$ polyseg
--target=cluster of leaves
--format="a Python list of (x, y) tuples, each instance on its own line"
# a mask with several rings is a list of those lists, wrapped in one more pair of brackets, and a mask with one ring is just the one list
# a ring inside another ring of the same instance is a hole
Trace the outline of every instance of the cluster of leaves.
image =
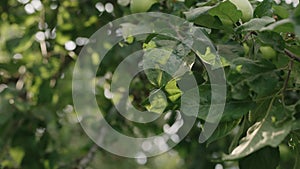
[[(201, 104), (196, 125), (186, 138), (175, 148), (179, 156), (172, 155), (176, 162), (168, 163), (168, 156), (162, 156), (149, 162), (148, 168), (212, 168), (217, 164), (222, 164), (225, 168), (239, 165), (240, 169), (255, 168), (259, 169), (292, 168), (300, 168), (300, 40), (300, 7), (295, 8), (284, 3), (278, 4), (270, 0), (265, 0), (261, 2), (251, 1), (254, 11), (252, 20), (242, 22), (243, 11), (229, 1), (212, 0), (201, 2), (194, 0), (179, 1), (165, 0), (144, 2), (149, 6), (139, 7), (134, 0), (102, 1), (69, 0), (59, 1), (44, 0), (41, 9), (31, 1), (22, 0), (18, 1), (5, 0), (0, 2), (1, 21), (0, 26), (0, 158), (0, 165), (9, 168), (83, 168), (89, 165), (97, 169), (99, 165), (113, 167), (121, 163), (109, 164), (114, 160), (123, 161), (119, 158), (104, 152), (97, 154), (100, 160), (92, 162), (91, 154), (95, 153), (95, 148), (81, 129), (73, 109), (71, 87), (73, 66), (85, 38), (90, 36), (99, 28), (112, 20), (134, 12), (154, 11), (168, 13), (185, 18), (201, 29), (213, 42), (225, 71), (227, 83), (227, 97), (225, 109), (219, 126), (205, 144), (198, 144), (198, 138), (211, 103), (211, 86), (205, 65), (214, 66), (216, 55), (206, 48), (198, 54), (176, 40), (154, 34), (141, 38), (125, 36), (124, 41), (112, 49), (101, 64), (96, 79), (100, 82), (96, 89), (96, 96), (102, 112), (113, 127), (123, 133), (137, 137), (147, 136), (162, 132), (162, 127), (166, 122), (161, 120), (151, 123), (151, 127), (126, 121), (116, 111), (108, 96), (111, 74), (121, 60), (134, 51), (145, 50), (146, 64), (157, 64), (165, 66), (172, 71), (178, 70), (181, 66), (167, 62), (172, 55), (184, 60), (184, 64), (188, 66), (197, 80)], [(176, 117), (176, 112), (180, 107), (180, 99), (185, 93), (178, 88), (178, 83), (184, 79), (182, 75), (175, 79), (159, 69), (145, 71), (132, 81), (130, 92), (135, 107), (157, 113), (173, 112), (168, 123), (172, 123)], [(161, 89), (167, 96), (167, 100), (158, 94), (148, 98), (149, 92), (154, 89)], [(267, 58), (261, 48), (268, 46), (276, 56)], [(111, 2), (114, 8), (113, 12), (103, 10), (103, 5)], [(124, 168), (140, 168), (134, 163), (125, 161)], [(153, 49), (161, 47), (166, 50), (162, 53)], [(180, 159), (184, 159), (184, 166), (180, 166)], [(29, 9), (28, 5), (33, 8), (33, 13)], [(157, 63), (152, 63), (154, 57)], [(162, 163), (159, 159), (167, 161)]]
[[(299, 7), (294, 9), (284, 4), (279, 5), (272, 1), (268, 0), (264, 0), (262, 3), (252, 2), (254, 9), (253, 18), (246, 22), (241, 22), (241, 16), (242, 12), (233, 4), (229, 1), (220, 2), (214, 1), (198, 4), (200, 6), (185, 13), (186, 17), (197, 25), (211, 29), (209, 35), (217, 48), (223, 64), (226, 74), (228, 86), (228, 93), (227, 102), (221, 123), (212, 137), (208, 140), (208, 144), (219, 139), (224, 136), (234, 132), (234, 137), (227, 151), (229, 155), (222, 155), (221, 160), (239, 160), (239, 164), (240, 168), (274, 168), (278, 167), (280, 159), (278, 146), (283, 145), (288, 145), (290, 141), (298, 143), (292, 145), (298, 145), (290, 147), (294, 154), (296, 159), (294, 168), (298, 168), (299, 149), (299, 142), (293, 138), (300, 134), (297, 126), (299, 122), (299, 34)], [(265, 45), (276, 51), (273, 58), (267, 58), (261, 49)], [(200, 118), (203, 118), (200, 110)], [(238, 127), (238, 131), (232, 131)]]
[[(280, 155), (284, 156), (284, 149), (288, 146), (294, 155), (294, 168), (298, 168), (299, 150), (299, 140), (295, 140), (299, 135), (299, 86), (299, 19), (298, 15), (299, 9), (285, 4), (277, 4), (270, 0), (265, 0), (261, 2), (251, 2), (254, 9), (252, 20), (242, 21), (243, 11), (229, 1), (211, 1), (199, 3), (184, 14), (187, 19), (203, 29), (213, 41), (222, 62), (222, 66), (226, 72), (227, 88), (228, 93), (224, 112), (218, 128), (206, 143), (208, 147), (215, 146), (213, 142), (221, 142), (227, 139), (231, 140), (231, 143), (222, 147), (228, 149), (212, 159), (221, 162), (226, 166), (228, 161), (238, 160), (240, 168), (277, 168), (280, 164)], [(180, 69), (168, 61), (172, 54), (184, 59), (184, 64), (189, 65), (191, 70), (197, 79), (201, 103), (198, 116), (200, 123), (207, 121), (207, 117), (211, 104), (211, 85), (204, 66), (196, 62), (195, 54), (185, 47), (182, 43), (172, 42), (168, 38), (155, 35), (151, 35), (144, 43), (146, 63), (151, 65), (151, 61), (147, 62), (147, 58), (154, 59), (161, 68), (165, 66), (171, 69)], [(168, 95), (169, 102), (173, 103), (168, 108), (175, 111), (180, 106), (178, 101), (184, 92), (180, 90), (177, 86), (181, 79), (172, 78), (166, 73), (161, 70), (146, 71), (146, 76), (154, 87), (164, 90)], [(208, 50), (197, 53), (202, 62), (214, 66), (216, 56)], [(159, 113), (166, 108), (163, 99), (158, 98), (157, 105), (150, 106), (163, 108), (156, 113)], [(160, 47), (168, 50), (172, 53), (154, 52), (150, 49)], [(264, 47), (269, 47), (268, 51), (264, 52)], [(286, 164), (290, 169), (293, 164)], [(263, 158), (263, 162), (257, 162)], [(283, 163), (280, 167), (285, 168)], [(270, 57), (270, 53), (274, 55)]]

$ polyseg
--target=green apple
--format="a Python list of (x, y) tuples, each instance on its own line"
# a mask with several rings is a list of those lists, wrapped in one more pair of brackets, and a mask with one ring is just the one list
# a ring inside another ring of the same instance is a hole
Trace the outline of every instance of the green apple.
[(268, 46), (261, 46), (260, 49), (261, 54), (262, 52), (262, 57), (266, 59), (271, 59), (276, 57), (277, 53), (272, 47)]
[(144, 12), (148, 11), (153, 4), (157, 2), (156, 0), (131, 0), (130, 7), (131, 12), (134, 13)]
[(247, 0), (228, 0), (231, 2), (240, 10), (242, 11), (242, 18), (241, 18), (243, 22), (246, 22), (253, 18), (253, 8), (249, 1)]
[(248, 55), (250, 50), (249, 46), (245, 43), (243, 43), (243, 46), (245, 54)]

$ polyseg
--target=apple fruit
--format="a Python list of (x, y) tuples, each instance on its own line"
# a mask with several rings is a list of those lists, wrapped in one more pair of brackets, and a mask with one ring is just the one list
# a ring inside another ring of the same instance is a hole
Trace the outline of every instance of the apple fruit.
[(250, 50), (249, 46), (245, 43), (243, 43), (243, 46), (245, 54), (248, 55)]
[(131, 0), (130, 7), (131, 12), (134, 13), (144, 12), (148, 11), (153, 4), (157, 2), (156, 0)]
[(260, 49), (259, 49), (262, 54), (262, 57), (266, 59), (271, 59), (276, 57), (277, 53), (272, 47), (268, 46), (261, 46)]

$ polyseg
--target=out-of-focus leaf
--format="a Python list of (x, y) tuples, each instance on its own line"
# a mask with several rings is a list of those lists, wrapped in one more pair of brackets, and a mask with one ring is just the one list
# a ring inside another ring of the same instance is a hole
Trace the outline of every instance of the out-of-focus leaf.
[(267, 16), (265, 16), (261, 18), (254, 18), (247, 22), (243, 24), (238, 27), (237, 28), (238, 31), (257, 31), (263, 28), (267, 25), (272, 23), (275, 22), (275, 19), (272, 18)]
[(222, 25), (222, 23), (220, 19), (216, 16), (212, 16), (208, 14), (205, 14), (200, 16), (193, 22), (196, 24), (200, 26), (206, 27), (208, 28), (221, 29)]
[(294, 11), (294, 15), (293, 16), (295, 20), (299, 23), (300, 22), (299, 17), (300, 19), (300, 6), (298, 5)]
[(265, 30), (273, 31), (279, 33), (295, 32), (294, 31), (294, 25), (291, 19), (284, 19), (279, 21), (278, 21), (267, 26), (261, 29), (261, 31), (267, 31)]
[[(225, 107), (224, 112), (213, 112), (216, 113), (223, 113), (221, 121), (230, 121), (239, 119), (246, 114), (251, 110), (255, 108), (256, 104), (251, 102), (235, 102), (237, 103), (231, 102), (227, 102), (226, 104), (225, 102)], [(206, 120), (206, 118), (207, 116), (211, 105), (209, 104), (202, 104), (201, 102), (198, 117), (201, 119)]]
[(117, 1), (119, 5), (120, 4), (122, 6), (126, 6), (130, 4), (130, 0), (119, 0)]
[(279, 149), (277, 146), (276, 148), (270, 147), (266, 147), (262, 149), (257, 151), (250, 155), (244, 158), (243, 158), (239, 161), (239, 165), (240, 169), (276, 169), (279, 164), (280, 160), (280, 154)]
[(0, 87), (2, 91), (0, 93), (0, 126), (4, 124), (13, 117), (14, 113), (16, 110), (14, 106), (15, 100), (14, 102), (15, 97), (14, 96), (16, 93), (11, 86), (4, 86), (3, 83)]
[(211, 9), (215, 7), (213, 6), (202, 6), (204, 7), (200, 7), (193, 9), (189, 10), (191, 11), (185, 12), (184, 13), (185, 15), (187, 20), (191, 21), (196, 20), (199, 16), (204, 14), (208, 12)]
[(254, 13), (254, 17), (258, 17), (259, 18), (265, 16), (269, 16), (271, 17), (273, 12), (272, 11), (272, 5), (273, 1), (271, 0), (263, 0), (263, 2), (262, 2), (255, 8)]
[(231, 133), (234, 128), (237, 127), (241, 120), (237, 119), (239, 120), (229, 121), (225, 121), (220, 123), (212, 135), (211, 135), (207, 141), (207, 144), (209, 144)]
[(275, 32), (269, 31), (264, 31), (260, 33), (259, 33), (258, 37), (259, 39), (263, 44), (272, 46), (274, 49), (281, 52), (285, 47), (285, 42), (280, 34)]
[(11, 148), (9, 152), (10, 155), (17, 164), (20, 165), (23, 157), (24, 155), (24, 151), (22, 149), (18, 148)]
[(293, 19), (295, 23), (295, 32), (298, 37), (300, 36), (300, 5), (298, 5), (294, 12)]
[(256, 104), (255, 103), (250, 101), (248, 103), (247, 101), (243, 102), (234, 102), (234, 101), (226, 103), (224, 112), (221, 120), (228, 121), (239, 119), (244, 115), (248, 113), (249, 111), (253, 110), (256, 106)]
[[(224, 24), (226, 24), (226, 22), (233, 24), (239, 20), (241, 17), (242, 19), (242, 12), (239, 10), (237, 8), (234, 4), (229, 1), (226, 1), (221, 3), (209, 11), (209, 14), (213, 16), (218, 16), (223, 23)], [(231, 12), (228, 12), (229, 11)]]
[(249, 79), (248, 84), (250, 88), (250, 89), (256, 93), (258, 98), (265, 96), (267, 96), (273, 93), (275, 88), (276, 90), (277, 88), (278, 82), (279, 80), (277, 75), (273, 73), (269, 74), (264, 74), (252, 80), (250, 80)]
[(274, 14), (279, 16), (280, 18), (284, 19), (288, 18), (290, 14), (289, 15), (289, 11), (284, 7), (279, 5), (273, 5)]
[(244, 54), (244, 50), (240, 44), (236, 43), (233, 43), (229, 44), (221, 44), (217, 45), (217, 51), (219, 56), (223, 57), (228, 61), (230, 62), (235, 59), (243, 55)]

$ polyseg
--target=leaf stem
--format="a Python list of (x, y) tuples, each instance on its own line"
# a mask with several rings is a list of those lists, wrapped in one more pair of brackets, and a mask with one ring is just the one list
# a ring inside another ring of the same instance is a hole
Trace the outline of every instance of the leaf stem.
[(291, 74), (294, 62), (294, 60), (290, 60), (288, 67), (288, 71), (287, 78), (285, 80), (284, 85), (282, 89), (282, 103), (285, 104), (285, 100), (284, 93), (286, 91), (288, 84), (288, 83), (290, 79)]
[(233, 140), (229, 147), (229, 153), (231, 153), (238, 144), (239, 140), (243, 133), (245, 129), (246, 125), (247, 118), (246, 115), (243, 117), (243, 121), (239, 129), (237, 134), (235, 135)]
[(270, 102), (269, 106), (266, 113), (265, 118), (262, 120), (265, 121), (269, 115), (271, 111), (271, 109), (276, 98), (279, 94), (279, 93), (280, 92), (276, 93)]

